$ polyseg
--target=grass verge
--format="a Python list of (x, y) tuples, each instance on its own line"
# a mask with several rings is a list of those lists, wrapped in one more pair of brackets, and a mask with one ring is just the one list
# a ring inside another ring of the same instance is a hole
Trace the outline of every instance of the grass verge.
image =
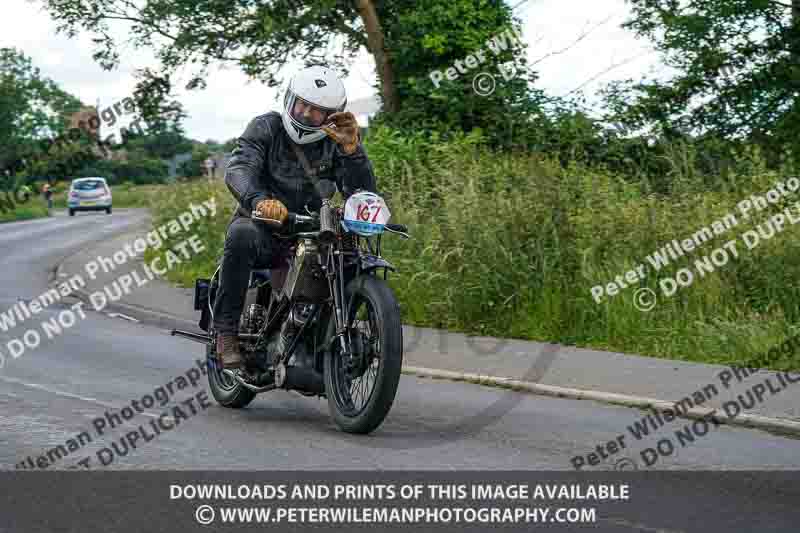
[[(173, 186), (167, 185), (135, 185), (129, 182), (125, 182), (121, 184), (111, 186), (112, 194), (112, 204), (114, 208), (143, 207), (148, 207), (152, 202), (153, 198), (164, 192), (169, 190)], [(69, 182), (58, 182), (54, 184), (54, 193), (53, 197), (54, 207), (63, 209), (67, 208), (67, 196), (70, 184)]]
[(46, 207), (42, 202), (37, 202), (34, 200), (29, 200), (26, 204), (18, 205), (13, 209), (0, 211), (0, 223), (26, 220), (38, 218), (47, 217), (48, 215)]

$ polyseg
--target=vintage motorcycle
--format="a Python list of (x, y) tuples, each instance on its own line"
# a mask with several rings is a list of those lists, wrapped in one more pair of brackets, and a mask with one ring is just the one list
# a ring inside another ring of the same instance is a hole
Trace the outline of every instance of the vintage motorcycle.
[[(213, 304), (218, 284), (219, 266), (211, 279), (197, 279), (195, 287), (194, 309), (201, 312), (199, 326), (206, 334), (173, 329), (172, 334), (206, 344), (209, 386), (217, 402), (226, 407), (241, 408), (250, 403), (257, 394), (280, 388), (295, 391), (303, 395), (326, 397), (332, 419), (345, 432), (365, 434), (377, 428), (387, 416), (396, 395), (403, 360), (403, 344), (400, 310), (396, 297), (386, 282), (389, 272), (396, 268), (381, 256), (381, 237), (385, 231), (409, 238), (406, 226), (388, 223), (390, 213), (382, 197), (370, 192), (360, 191), (349, 196), (343, 208), (331, 204), (337, 186), (331, 181), (319, 180), (322, 203), (319, 212), (306, 215), (290, 213), (286, 223), (292, 231), (275, 233), (286, 245), (274, 265), (258, 265), (251, 273), (239, 334), (245, 369), (233, 371), (223, 368), (216, 355), (216, 333), (213, 328)], [(252, 220), (278, 228), (281, 222), (257, 217), (254, 211)]]

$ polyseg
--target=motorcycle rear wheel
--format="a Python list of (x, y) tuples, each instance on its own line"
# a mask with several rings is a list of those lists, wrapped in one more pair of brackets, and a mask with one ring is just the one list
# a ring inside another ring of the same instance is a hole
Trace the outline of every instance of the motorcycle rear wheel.
[(365, 357), (359, 358), (346, 357), (341, 354), (339, 340), (335, 341), (325, 356), (324, 373), (326, 393), (331, 416), (339, 428), (348, 433), (368, 434), (380, 426), (389, 412), (395, 398), (401, 373), (403, 352), (402, 331), (399, 305), (393, 292), (383, 281), (371, 276), (365, 275), (351, 281), (346, 290), (348, 304), (347, 323), (357, 337), (363, 339)]

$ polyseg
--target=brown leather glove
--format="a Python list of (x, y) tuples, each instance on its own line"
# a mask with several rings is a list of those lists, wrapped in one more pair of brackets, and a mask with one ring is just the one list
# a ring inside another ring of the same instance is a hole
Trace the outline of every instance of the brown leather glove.
[(326, 125), (322, 128), (325, 133), (338, 144), (340, 145), (343, 152), (349, 155), (355, 152), (360, 141), (360, 129), (354, 115), (350, 112), (341, 112), (330, 115), (329, 120), (335, 125), (335, 129)]
[(266, 199), (258, 202), (255, 209), (257, 216), (270, 219), (277, 220), (282, 223), (288, 218), (288, 211), (285, 205), (277, 199)]

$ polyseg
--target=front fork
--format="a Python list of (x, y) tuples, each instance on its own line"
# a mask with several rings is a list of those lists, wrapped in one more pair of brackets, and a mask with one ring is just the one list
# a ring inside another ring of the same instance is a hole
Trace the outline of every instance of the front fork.
[(336, 250), (334, 246), (330, 246), (328, 250), (326, 264), (326, 276), (329, 284), (329, 288), (334, 300), (334, 314), (336, 330), (335, 336), (338, 337), (342, 354), (350, 354), (351, 341), (349, 329), (346, 326), (345, 308), (347, 304), (345, 300), (344, 271), (344, 255), (340, 250)]

